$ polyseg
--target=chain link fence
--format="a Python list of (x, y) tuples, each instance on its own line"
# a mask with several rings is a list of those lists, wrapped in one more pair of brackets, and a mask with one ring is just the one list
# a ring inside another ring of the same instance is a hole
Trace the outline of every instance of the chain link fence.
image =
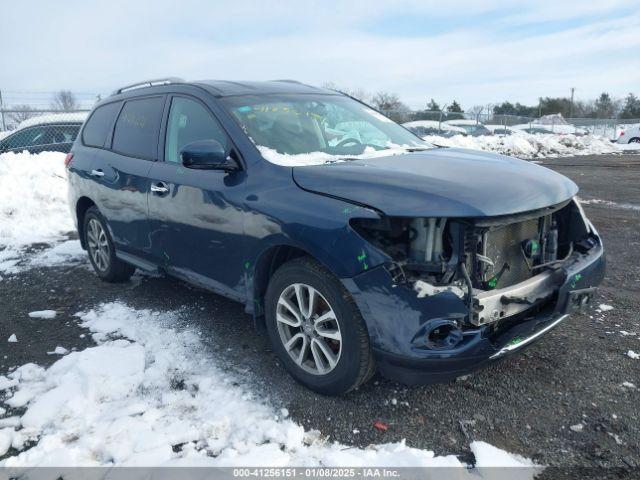
[(547, 115), (540, 118), (516, 115), (487, 113), (479, 111), (469, 111), (459, 112), (437, 111), (417, 111), (407, 116), (416, 121), (424, 120), (438, 123), (438, 127), (443, 130), (442, 124), (446, 122), (451, 124), (472, 122), (493, 127), (501, 126), (506, 129), (513, 127), (536, 129), (541, 131), (546, 130), (552, 133), (565, 134), (588, 134), (601, 136), (615, 141), (622, 131), (640, 123), (640, 119), (596, 118), (565, 118), (558, 114), (554, 115)]
[(89, 109), (81, 109), (65, 111), (56, 110), (3, 108), (0, 112), (0, 153), (12, 151), (17, 152), (25, 150), (35, 153), (42, 151), (53, 151), (68, 152), (89, 112)]

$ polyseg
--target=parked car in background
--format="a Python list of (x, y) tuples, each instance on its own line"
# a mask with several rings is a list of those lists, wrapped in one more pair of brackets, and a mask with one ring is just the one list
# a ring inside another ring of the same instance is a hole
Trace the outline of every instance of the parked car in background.
[(509, 128), (525, 131), (528, 133), (534, 133), (563, 135), (570, 134), (580, 136), (586, 135), (587, 131), (581, 128), (579, 128), (571, 124), (550, 124), (534, 123), (530, 123), (515, 125)]
[(31, 153), (37, 153), (45, 151), (55, 151), (65, 153), (69, 152), (74, 141), (88, 113), (65, 113), (44, 115), (30, 118), (19, 124), (18, 128), (0, 140), (0, 153), (27, 151)]
[(468, 135), (477, 136), (490, 135), (494, 134), (482, 124), (477, 122), (474, 120), (464, 120), (450, 120), (446, 122), (449, 125), (464, 129)]
[(586, 129), (577, 127), (566, 120), (560, 112), (555, 114), (550, 114), (542, 116), (529, 124), (530, 127), (547, 129), (553, 133), (558, 134), (572, 134), (578, 136), (582, 136), (588, 133)]
[(545, 127), (537, 126), (532, 126), (529, 124), (524, 124), (520, 125), (515, 125), (511, 127), (514, 131), (519, 131), (531, 134), (553, 134), (555, 133)]
[(430, 120), (419, 120), (403, 123), (402, 125), (421, 137), (432, 135), (447, 137), (451, 137), (457, 135), (461, 135), (466, 136), (467, 134), (466, 130), (462, 128), (453, 126), (446, 123)]
[(205, 81), (189, 82), (173, 79), (146, 82), (122, 88), (96, 106), (66, 158), (70, 205), (82, 244), (97, 275), (106, 282), (126, 281), (136, 268), (169, 274), (243, 303), (261, 332), (266, 331), (280, 364), (301, 383), (322, 394), (342, 394), (363, 384), (379, 369), (385, 375), (409, 384), (447, 381), (517, 352), (566, 320), (571, 312), (589, 302), (605, 271), (603, 243), (575, 197), (579, 188), (565, 176), (533, 163), (487, 152), (433, 146), (370, 107), (343, 94), (290, 81), (254, 82)]
[(512, 128), (502, 125), (484, 124), (484, 127), (488, 129), (490, 131), (495, 135), (511, 135), (515, 133), (515, 132)]
[(640, 124), (635, 124), (633, 125), (628, 125), (625, 129), (620, 132), (619, 136), (616, 140), (616, 143), (625, 144), (637, 143), (640, 144)]

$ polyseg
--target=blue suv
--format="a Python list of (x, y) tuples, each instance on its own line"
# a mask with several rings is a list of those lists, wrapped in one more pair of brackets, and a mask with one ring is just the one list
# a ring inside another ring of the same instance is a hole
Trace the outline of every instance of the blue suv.
[(319, 393), (338, 395), (360, 386), (377, 371), (405, 383), (429, 383), (455, 378), (521, 349), (561, 323), (574, 310), (588, 303), (605, 272), (602, 241), (575, 197), (578, 187), (566, 177), (532, 163), (490, 153), (432, 146), (367, 105), (345, 95), (292, 81), (242, 82), (165, 79), (123, 87), (95, 107), (66, 159), (69, 177), (69, 198), (79, 235), (97, 275), (108, 282), (126, 281), (137, 268), (171, 275), (243, 303), (260, 330), (268, 334), (278, 357), (294, 378)]

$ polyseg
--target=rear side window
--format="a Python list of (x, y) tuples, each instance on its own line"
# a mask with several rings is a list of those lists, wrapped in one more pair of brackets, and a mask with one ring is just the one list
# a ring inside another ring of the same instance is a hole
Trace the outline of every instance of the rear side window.
[(164, 100), (163, 96), (126, 101), (115, 125), (112, 147), (113, 150), (126, 155), (147, 159), (155, 159), (157, 154), (158, 133), (160, 124)]
[(5, 149), (16, 149), (26, 147), (41, 145), (45, 143), (46, 131), (45, 126), (37, 126), (24, 129), (6, 138), (3, 143)]
[(103, 148), (111, 127), (121, 105), (121, 101), (104, 105), (97, 108), (88, 120), (83, 130), (82, 138), (84, 145)]

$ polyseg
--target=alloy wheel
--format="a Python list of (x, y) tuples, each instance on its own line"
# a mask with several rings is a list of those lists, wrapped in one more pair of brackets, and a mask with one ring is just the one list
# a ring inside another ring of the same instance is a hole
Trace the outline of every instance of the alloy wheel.
[(110, 249), (106, 233), (100, 222), (96, 218), (91, 218), (88, 223), (87, 238), (88, 249), (95, 266), (99, 270), (104, 272), (109, 268), (110, 258)]
[(277, 327), (280, 339), (287, 353), (296, 364), (305, 371), (314, 375), (325, 375), (333, 371), (339, 361), (342, 350), (342, 338), (339, 323), (332, 307), (322, 294), (312, 286), (301, 283), (295, 283), (285, 288), (279, 296), (276, 312)]

